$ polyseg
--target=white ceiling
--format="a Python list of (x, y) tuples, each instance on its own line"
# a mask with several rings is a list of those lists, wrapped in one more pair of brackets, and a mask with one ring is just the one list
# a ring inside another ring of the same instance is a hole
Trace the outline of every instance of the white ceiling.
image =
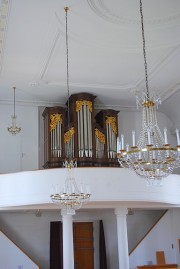
[[(0, 27), (0, 101), (13, 100), (12, 86), (17, 86), (16, 101), (24, 101), (48, 103), (65, 103), (67, 97), (66, 86), (66, 60), (65, 37), (65, 16), (64, 7), (69, 6), (70, 10), (68, 14), (69, 54), (70, 93), (87, 92), (97, 95), (96, 103), (103, 106), (124, 107), (135, 106), (134, 91), (144, 88), (144, 68), (139, 7), (139, 0), (55, 0), (1, 0)], [(144, 17), (145, 32), (150, 90), (158, 91), (164, 101), (179, 90), (180, 86), (179, 68), (180, 64), (180, 0), (142, 0)]]

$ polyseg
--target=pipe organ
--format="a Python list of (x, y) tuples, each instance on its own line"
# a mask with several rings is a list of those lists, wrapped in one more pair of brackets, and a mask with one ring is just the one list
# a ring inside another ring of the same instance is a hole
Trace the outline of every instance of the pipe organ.
[(96, 123), (95, 130), (95, 149), (96, 153), (95, 156), (97, 160), (99, 160), (104, 159), (105, 155), (105, 137), (104, 130), (98, 126)]
[(95, 141), (94, 134), (94, 102), (95, 96), (91, 94), (85, 93), (80, 93), (78, 94), (74, 94), (70, 96), (69, 105), (70, 103), (70, 116), (71, 120), (74, 124), (75, 131), (74, 136), (75, 144), (74, 155), (75, 157), (78, 161), (78, 166), (93, 166), (95, 153), (94, 150), (94, 145)]
[(67, 125), (66, 109), (62, 107), (57, 107), (45, 108), (43, 113), (44, 121), (44, 168), (61, 167), (63, 162), (66, 157), (76, 158), (78, 166), (119, 166), (116, 157), (116, 143), (118, 131), (118, 118), (117, 120), (118, 111), (112, 110), (101, 110), (95, 117), (94, 104), (95, 96), (88, 93), (71, 94), (69, 101), (70, 123)]
[(66, 131), (64, 135), (65, 153), (65, 156), (69, 156), (70, 157), (75, 158), (74, 151), (75, 147), (74, 144), (75, 138), (74, 140), (75, 129), (72, 125), (69, 129), (69, 130)]
[(96, 114), (95, 118), (96, 122), (104, 131), (104, 151), (105, 149), (104, 158), (105, 156), (104, 164), (107, 166), (115, 166), (116, 155), (117, 151), (117, 146), (118, 126), (118, 111), (117, 111), (110, 109), (105, 109), (107, 110), (102, 110), (98, 113)]
[(46, 107), (42, 115), (44, 118), (44, 168), (57, 167), (62, 167), (62, 161), (63, 161), (65, 157), (64, 140), (64, 130), (65, 112), (65, 108), (59, 107)]

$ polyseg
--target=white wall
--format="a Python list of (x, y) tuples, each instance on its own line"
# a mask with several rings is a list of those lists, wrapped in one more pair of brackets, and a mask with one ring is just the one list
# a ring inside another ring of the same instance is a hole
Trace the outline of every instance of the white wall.
[(137, 265), (143, 265), (148, 264), (149, 261), (152, 261), (153, 264), (156, 264), (156, 251), (164, 251), (165, 255), (166, 263), (179, 263), (179, 258), (177, 255), (177, 240), (180, 233), (178, 234), (179, 229), (180, 213), (180, 209), (176, 209), (172, 215), (172, 210), (169, 210), (153, 229), (151, 231), (147, 236), (139, 245), (135, 250), (130, 256), (130, 267), (131, 269), (135, 269)]
[[(42, 215), (36, 218), (35, 211), (27, 211), (25, 212), (17, 213), (0, 212), (0, 228), (7, 234), (23, 249), (32, 257), (34, 261), (44, 269), (49, 269), (49, 257), (50, 223), (52, 221), (61, 221), (61, 216), (60, 211), (42, 211)], [(130, 256), (130, 268), (135, 269), (137, 265), (147, 264), (151, 260), (155, 265), (156, 261), (155, 252), (159, 250), (165, 251), (166, 263), (176, 263), (180, 264), (178, 241), (180, 237), (179, 225), (180, 221), (180, 209), (172, 209), (167, 212), (165, 216), (161, 219), (155, 227)], [(98, 253), (99, 249), (99, 220), (103, 220), (106, 245), (108, 269), (118, 268), (117, 230), (116, 221), (116, 217), (113, 209), (103, 209), (101, 210), (87, 210), (77, 211), (76, 215), (73, 217), (73, 221), (89, 221), (94, 223), (94, 241), (95, 269), (99, 269), (99, 257)], [(136, 233), (136, 228), (133, 224), (132, 218), (134, 218), (136, 223), (139, 219), (139, 227), (141, 228), (148, 219), (148, 212), (139, 210), (134, 212), (136, 213), (132, 216), (128, 216), (128, 222), (132, 222), (131, 228), (132, 232)]]
[[(160, 189), (149, 189), (147, 190), (143, 180), (122, 169), (105, 169), (107, 170), (89, 168), (89, 172), (77, 168), (77, 178), (81, 178), (90, 183), (93, 194), (93, 201), (99, 202), (106, 201), (142, 201), (156, 202), (179, 203), (180, 199), (178, 178), (171, 178), (171, 182)], [(38, 108), (34, 106), (19, 106), (17, 109), (18, 123), (22, 128), (21, 133), (16, 136), (11, 136), (7, 131), (7, 126), (11, 125), (10, 112), (13, 106), (3, 105), (0, 108), (0, 118), (1, 122), (0, 129), (0, 173), (6, 173), (24, 170), (33, 170), (38, 169)], [(64, 173), (63, 169), (53, 169), (53, 171), (35, 171), (31, 173), (0, 175), (0, 186), (1, 206), (7, 206), (46, 203), (50, 201), (49, 196), (52, 183), (59, 183), (59, 178), (64, 177)], [(12, 220), (8, 216), (1, 219), (1, 223), (8, 223), (13, 234), (18, 235), (18, 241), (28, 246), (33, 257), (37, 258), (37, 263), (45, 257), (45, 262), (41, 265), (43, 269), (49, 268), (47, 266), (49, 251), (49, 239), (47, 231), (50, 221), (59, 220), (61, 216), (52, 214), (38, 218), (31, 214), (27, 214), (26, 218), (15, 215)], [(113, 212), (100, 211), (91, 217), (88, 212), (88, 217), (83, 218), (87, 220), (92, 218), (95, 222), (100, 219), (103, 219), (107, 246), (108, 268), (111, 269), (118, 268), (118, 264), (116, 234), (116, 220)], [(134, 129), (138, 131), (141, 125), (141, 116), (139, 112), (133, 112), (121, 111), (119, 115), (119, 133), (127, 134), (127, 140), (131, 141), (131, 131)], [(155, 238), (164, 238), (168, 240), (160, 240), (169, 246), (172, 236), (169, 229), (170, 223), (168, 219), (166, 223), (160, 229), (167, 230), (167, 234), (165, 238), (162, 233), (158, 232)], [(160, 127), (166, 127), (170, 129), (172, 125), (169, 119), (164, 114), (160, 113), (158, 115)], [(139, 257), (138, 265), (143, 252), (144, 258), (143, 263), (154, 259), (154, 254), (150, 257), (146, 255), (147, 246), (144, 246), (142, 253)], [(175, 251), (168, 248), (168, 259), (171, 261)], [(42, 246), (38, 256), (36, 247), (39, 243)], [(169, 141), (175, 143), (175, 136), (169, 136)], [(177, 231), (177, 236), (179, 236), (176, 221), (174, 225)], [(98, 269), (98, 258), (94, 266)], [(30, 228), (25, 232), (25, 224)], [(131, 258), (133, 267), (136, 261)], [(112, 196), (107, 197), (110, 189)], [(32, 236), (38, 232), (38, 236)], [(180, 221), (176, 214), (175, 218)], [(95, 223), (96, 229), (97, 232), (97, 223)], [(131, 183), (131, 189), (128, 188)], [(102, 190), (101, 194), (98, 190)], [(154, 245), (154, 241), (150, 243)]]
[(136, 245), (147, 233), (152, 227), (160, 218), (163, 215), (164, 211), (165, 210), (133, 210), (134, 214), (132, 215), (128, 215), (127, 218), (127, 224), (128, 240), (129, 252), (131, 252), (131, 251)]
[(168, 116), (174, 123), (174, 130), (177, 126), (177, 128), (180, 128), (180, 116), (179, 118), (180, 112), (179, 100), (180, 96), (180, 91), (179, 89), (173, 94), (170, 97), (161, 103), (163, 104), (160, 107), (161, 111), (165, 112)]
[[(43, 111), (44, 107), (37, 108), (39, 107), (35, 104), (29, 104), (17, 103), (16, 105), (17, 123), (22, 127), (22, 131), (17, 135), (13, 136), (7, 132), (7, 127), (11, 125), (11, 116), (13, 113), (13, 104), (1, 104), (0, 109), (0, 123), (1, 121), (0, 130), (0, 173), (7, 173), (12, 172), (33, 170), (38, 169), (39, 165), (39, 155), (38, 148), (41, 147), (41, 151), (43, 151), (43, 142), (42, 144), (43, 132), (44, 132), (42, 124), (40, 125), (41, 131), (39, 131), (39, 121), (41, 117), (41, 124), (42, 120), (41, 112)], [(125, 133), (125, 143), (129, 143), (131, 146), (131, 134), (132, 130), (136, 130), (137, 136), (141, 128), (141, 113), (137, 111), (121, 111), (119, 114), (119, 133)], [(158, 120), (161, 131), (165, 127), (167, 127), (168, 131), (169, 142), (175, 145), (175, 135), (170, 134), (170, 130), (173, 126), (171, 121), (165, 114), (158, 112)], [(42, 157), (40, 154), (40, 167), (42, 167)], [(40, 141), (38, 141), (39, 135), (40, 133)]]
[[(17, 242), (20, 247), (32, 257), (35, 262), (43, 269), (49, 269), (49, 254), (50, 232), (50, 221), (61, 221), (61, 216), (60, 211), (50, 211), (46, 212), (42, 211), (42, 215), (36, 218), (35, 211), (30, 211), (19, 213), (8, 212), (4, 213), (0, 212), (0, 227), (4, 232), (10, 236), (14, 242)], [(113, 210), (93, 210), (89, 211), (77, 212), (75, 216), (73, 216), (73, 221), (89, 221), (94, 223), (94, 255), (95, 259), (94, 268), (99, 269), (99, 220), (103, 220), (104, 229), (106, 244), (107, 255), (108, 269), (118, 268), (117, 238), (116, 219), (115, 215)], [(0, 250), (2, 245), (0, 239)], [(1, 258), (0, 263), (1, 265)], [(9, 269), (10, 267), (6, 268)]]
[(38, 269), (39, 267), (24, 253), (11, 241), (0, 231), (0, 250), (1, 248), (0, 255), (0, 263), (1, 269), (10, 269), (8, 268), (15, 269)]
[(180, 235), (180, 209), (178, 208), (174, 209), (172, 209), (170, 213), (171, 223), (172, 226), (171, 227), (173, 235), (173, 240), (175, 253), (176, 259), (178, 264), (180, 265), (180, 247), (179, 243)]
[(20, 213), (0, 213), (0, 225), (1, 229), (29, 255), (42, 269), (49, 269), (49, 255), (50, 233), (50, 221), (58, 221), (60, 218), (60, 213), (56, 212), (54, 215), (53, 211), (51, 214), (42, 214), (42, 216), (38, 217), (35, 216), (35, 211), (28, 211)]
[(0, 173), (7, 173), (21, 171), (38, 169), (38, 108), (34, 106), (21, 105), (17, 107), (16, 111), (17, 117), (17, 123), (22, 129), (20, 133), (14, 136), (7, 131), (7, 127), (11, 126), (11, 116), (13, 113), (13, 105), (1, 105), (0, 108), (0, 153), (1, 151), (0, 158)]
[[(114, 207), (121, 206), (123, 202), (127, 201), (141, 205), (144, 207), (150, 203), (156, 203), (161, 206), (167, 203), (170, 204), (180, 204), (180, 188), (179, 183), (180, 175), (171, 175), (162, 182), (164, 182), (163, 186), (157, 187), (151, 186), (147, 187), (144, 179), (139, 177), (131, 170), (123, 168), (99, 168), (90, 167), (86, 168), (75, 168), (74, 173), (78, 186), (82, 183), (89, 186), (93, 195), (92, 196), (89, 203), (83, 207), (98, 207), (98, 205), (105, 208), (113, 203)], [(8, 174), (0, 174), (0, 208), (6, 208), (10, 206), (41, 205), (51, 203), (50, 194), (52, 194), (52, 186), (57, 186), (58, 184), (60, 190), (63, 190), (64, 185), (64, 181), (67, 175), (65, 168), (61, 168), (57, 169), (49, 169), (27, 172), (23, 172)]]

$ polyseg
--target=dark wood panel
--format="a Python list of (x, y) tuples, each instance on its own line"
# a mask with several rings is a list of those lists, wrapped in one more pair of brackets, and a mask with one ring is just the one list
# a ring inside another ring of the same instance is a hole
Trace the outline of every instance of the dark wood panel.
[(83, 222), (81, 223), (75, 223), (73, 224), (74, 242), (74, 257), (75, 269), (94, 269), (94, 255), (93, 236), (93, 223), (91, 222)]

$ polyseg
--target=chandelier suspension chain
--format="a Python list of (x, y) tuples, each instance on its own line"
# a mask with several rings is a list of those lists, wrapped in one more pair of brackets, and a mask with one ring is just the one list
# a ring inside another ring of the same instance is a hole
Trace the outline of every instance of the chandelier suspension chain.
[[(67, 115), (68, 127), (68, 131), (70, 128), (70, 108), (69, 99), (70, 95), (69, 82), (69, 56), (68, 39), (68, 28), (67, 13), (69, 10), (69, 8), (67, 7), (64, 8), (66, 15), (66, 55), (67, 59), (65, 60), (67, 60), (66, 64), (67, 78)], [(71, 157), (70, 155), (70, 151), (69, 142), (68, 144), (68, 151), (67, 155), (69, 155), (66, 157), (70, 158)]]
[(144, 63), (145, 71), (145, 79), (146, 87), (147, 97), (148, 101), (150, 99), (149, 92), (148, 77), (147, 66), (146, 51), (145, 39), (144, 28), (143, 12), (142, 9), (142, 0), (140, 0), (140, 7), (141, 23), (142, 32), (143, 48)]
[(15, 114), (15, 91), (16, 87), (13, 87), (14, 91), (14, 119), (16, 115)]

